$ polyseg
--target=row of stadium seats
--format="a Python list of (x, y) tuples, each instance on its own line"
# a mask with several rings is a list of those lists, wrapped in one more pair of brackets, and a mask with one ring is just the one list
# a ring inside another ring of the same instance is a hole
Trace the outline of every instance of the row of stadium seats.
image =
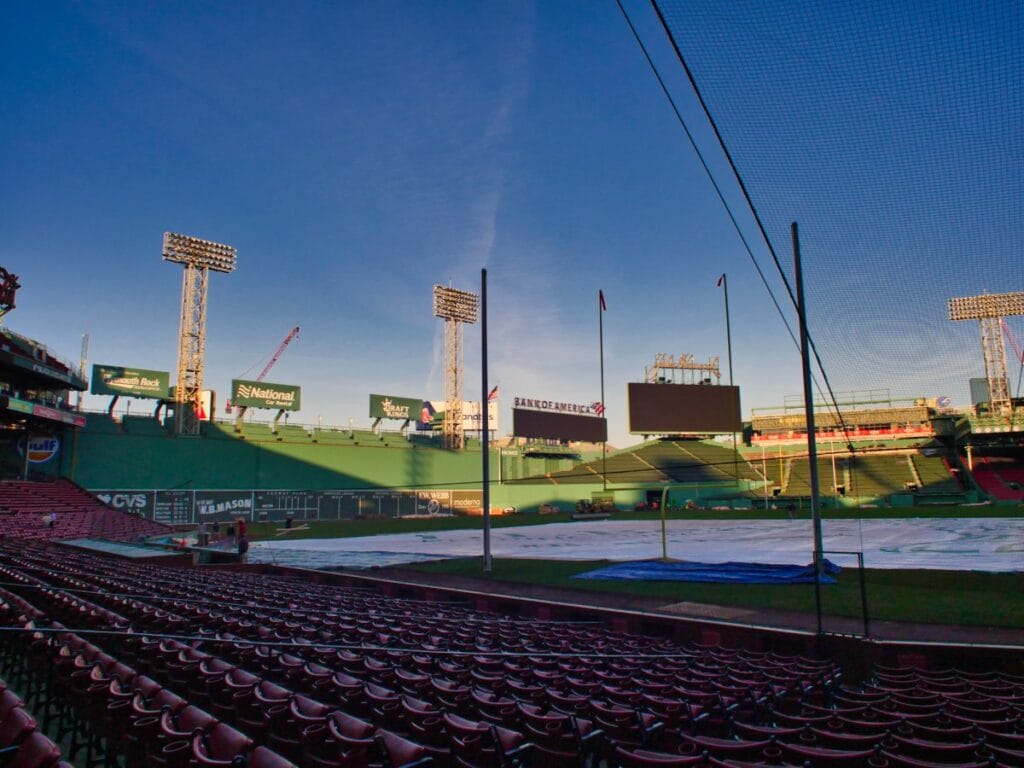
[[(0, 482), (0, 536), (28, 539), (102, 538), (116, 540), (130, 540), (138, 537), (167, 533), (170, 529), (162, 524), (107, 507), (86, 491), (65, 480), (50, 482), (6, 481)], [(46, 518), (51, 513), (55, 515), (52, 525)]]
[[(339, 748), (331, 728), (370, 728), (378, 737), (410, 740), (444, 764), (454, 755), (464, 757), (467, 765), (492, 765), (499, 754), (516, 763), (516, 755), (545, 748), (527, 740), (529, 718), (556, 758), (576, 759), (574, 732), (547, 734), (551, 723), (580, 729), (580, 739), (590, 734), (587, 749), (638, 746), (657, 730), (655, 714), (639, 710), (640, 696), (667, 703), (667, 712), (680, 719), (667, 694), (686, 684), (705, 702), (686, 706), (685, 721), (712, 723), (725, 717), (723, 689), (740, 698), (747, 690), (727, 680), (730, 669), (752, 675), (745, 660), (700, 649), (683, 652), (673, 645), (572, 625), (514, 621), (458, 608), (390, 599), (328, 587), (316, 588), (276, 579), (257, 579), (246, 587), (230, 574), (186, 575), (167, 569), (122, 564), (78, 554), (51, 569), (52, 554), (41, 549), (3, 553), (3, 578), (31, 594), (53, 619), (80, 629), (133, 628), (132, 636), (120, 635), (121, 663), (146, 676), (254, 740), (296, 756), (287, 724), (321, 725), (330, 752)], [(775, 676), (777, 693), (801, 683), (820, 690), (835, 673), (830, 665), (808, 660), (751, 658), (750, 662)], [(211, 700), (229, 684), (252, 688), (265, 716), (262, 730), (234, 692), (230, 699)], [(235, 611), (214, 610), (222, 601), (182, 597), (191, 592), (233, 595)], [(149, 633), (197, 634), (204, 647), (145, 637)], [(654, 677), (641, 676), (650, 690), (634, 686), (638, 660)], [(672, 650), (674, 665), (658, 671), (654, 663)], [(302, 752), (301, 764), (324, 764)], [(607, 658), (579, 659), (582, 652), (602, 654)], [(363, 725), (339, 716), (326, 718), (334, 708)], [(125, 584), (125, 573), (134, 572), (137, 579)], [(295, 609), (304, 595), (309, 609)], [(766, 692), (772, 685), (766, 676), (760, 681)], [(275, 650), (274, 642), (287, 642), (287, 648)], [(144, 601), (127, 595), (146, 594)], [(374, 748), (384, 755), (378, 738)]]
[[(767, 457), (764, 461), (750, 460), (734, 453), (730, 447), (695, 439), (663, 439), (648, 442), (635, 449), (615, 453), (602, 460), (587, 462), (566, 470), (545, 472), (543, 477), (520, 477), (515, 482), (526, 483), (543, 481), (558, 484), (599, 482), (604, 475), (612, 483), (660, 484), (665, 483), (696, 485), (733, 482), (737, 479), (758, 482), (766, 481), (784, 497), (810, 496), (809, 466), (806, 456)], [(963, 490), (941, 457), (901, 451), (897, 452), (848, 454), (819, 456), (818, 467), (822, 493), (829, 496), (839, 495), (836, 485), (848, 496), (876, 498), (905, 493), (910, 489), (923, 494), (957, 494)]]
[[(221, 755), (261, 745), (303, 766), (350, 766), (352, 751), (380, 764), (431, 757), (437, 765), (604, 765), (780, 765), (904, 767), (1018, 765), (1024, 733), (1024, 680), (1005, 675), (880, 669), (865, 686), (843, 686), (836, 667), (827, 661), (690, 645), (609, 631), (595, 625), (512, 619), (459, 606), (379, 596), (373, 591), (312, 584), (299, 579), (133, 564), (75, 552), (55, 558), (50, 544), (29, 544), (17, 548), (0, 543), (0, 581), (46, 613), (33, 619), (39, 629), (48, 621), (69, 628), (46, 636), (46, 660), (38, 669), (55, 669), (57, 698), (76, 700), (75, 686), (94, 676), (90, 689), (103, 702), (79, 710), (107, 715), (77, 715), (82, 744), (129, 756), (133, 739), (164, 750), (196, 727), (208, 738), (173, 747), (201, 765), (205, 749)], [(5, 671), (24, 664), (25, 650), (4, 656)], [(76, 647), (75, 632), (97, 648)], [(122, 717), (114, 731), (104, 717)]]
[[(264, 748), (253, 749), (252, 741), (226, 724), (198, 710), (185, 714), (184, 706), (174, 709), (175, 696), (78, 634), (65, 631), (54, 621), (55, 632), (42, 632), (36, 627), (46, 616), (26, 601), (4, 590), (0, 594), (0, 611), (27, 631), (22, 634), (5, 636), (2, 664), (20, 676), (29, 694), (45, 714), (46, 726), (56, 729), (59, 738), (70, 738), (70, 755), (73, 760), (82, 752), (82, 764), (88, 766), (101, 759), (107, 765), (116, 765), (120, 756), (126, 766), (162, 765), (171, 768), (202, 765), (260, 768), (287, 768), (293, 764)], [(118, 614), (93, 610), (93, 616), (115, 628), (128, 626)], [(72, 598), (67, 601), (74, 611), (90, 609), (89, 603)]]
[(41, 731), (37, 720), (28, 709), (25, 701), (10, 689), (5, 681), (0, 680), (0, 758), (6, 768), (72, 768), (68, 763), (61, 761), (61, 752), (58, 746)]
[[(905, 493), (912, 489), (915, 494), (962, 494), (963, 489), (958, 480), (951, 474), (949, 466), (941, 457), (902, 452), (839, 454), (834, 457), (830, 454), (818, 455), (818, 471), (822, 495), (837, 495), (833, 483), (833, 470), (835, 486), (841, 486), (848, 497), (876, 498)], [(763, 469), (772, 485), (781, 489), (781, 496), (806, 497), (810, 495), (810, 476), (807, 456), (783, 457), (780, 477), (780, 458), (767, 457), (763, 465)], [(755, 468), (762, 469), (755, 461)]]
[(1005, 461), (993, 461), (985, 457), (975, 459), (972, 473), (975, 480), (984, 491), (998, 500), (1011, 501), (1019, 501), (1024, 500), (1024, 468), (1015, 462)]
[(760, 476), (743, 457), (733, 452), (731, 448), (693, 439), (665, 439), (646, 442), (637, 448), (614, 453), (604, 458), (581, 464), (571, 469), (547, 473), (544, 478), (521, 478), (520, 482), (536, 482), (540, 479), (558, 484), (599, 482), (604, 474), (610, 483), (718, 483), (735, 481), (737, 472), (740, 479), (758, 480)]

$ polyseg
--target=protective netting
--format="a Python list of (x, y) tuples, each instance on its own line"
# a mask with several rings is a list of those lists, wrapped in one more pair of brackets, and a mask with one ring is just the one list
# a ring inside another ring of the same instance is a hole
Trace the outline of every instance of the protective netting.
[[(811, 331), (835, 390), (891, 389), (894, 396), (951, 396), (955, 405), (968, 405), (968, 378), (985, 376), (978, 323), (947, 320), (948, 297), (1024, 290), (1024, 103), (1024, 6), (1009, 0), (989, 2), (882, 3), (733, 0), (655, 0), (669, 33), (686, 61), (761, 216), (770, 239), (792, 282), (790, 222), (799, 221)], [(1010, 393), (1017, 395), (1019, 365), (1008, 346)], [(755, 252), (766, 271), (775, 272), (765, 248)], [(1020, 338), (1024, 321), (1011, 318), (1010, 329)], [(679, 82), (686, 77), (682, 67), (664, 73)]]

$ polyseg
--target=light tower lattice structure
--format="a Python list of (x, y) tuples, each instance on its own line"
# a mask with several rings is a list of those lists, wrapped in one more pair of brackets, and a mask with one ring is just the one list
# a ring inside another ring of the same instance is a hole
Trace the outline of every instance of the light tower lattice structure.
[(445, 349), (445, 383), (444, 388), (445, 406), (443, 429), (445, 443), (448, 448), (461, 449), (464, 443), (463, 416), (463, 364), (462, 347), (463, 325), (476, 323), (478, 319), (479, 297), (475, 293), (438, 285), (433, 285), (433, 315), (445, 321), (444, 333)]
[(1024, 291), (999, 294), (987, 294), (965, 297), (952, 298), (948, 300), (949, 319), (955, 321), (977, 319), (980, 323), (985, 373), (988, 382), (990, 408), (992, 412), (1007, 415), (1012, 413), (1012, 403), (1007, 372), (1006, 354), (1003, 330), (1003, 317), (1024, 315)]
[(168, 232), (163, 237), (163, 260), (184, 265), (178, 355), (177, 377), (175, 391), (175, 433), (181, 435), (198, 435), (200, 424), (198, 410), (203, 384), (206, 329), (206, 308), (209, 271), (232, 273), (236, 265), (236, 251), (234, 247), (197, 238)]

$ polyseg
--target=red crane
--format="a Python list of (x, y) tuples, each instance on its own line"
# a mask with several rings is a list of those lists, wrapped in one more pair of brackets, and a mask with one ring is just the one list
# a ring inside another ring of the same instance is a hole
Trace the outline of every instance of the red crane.
[[(261, 383), (279, 359), (287, 347), (299, 334), (300, 326), (295, 326), (279, 345), (267, 363), (254, 380)], [(231, 408), (230, 403), (227, 407)]]
[(1001, 321), (1003, 332), (1009, 340), (1018, 360), (1018, 363), (1024, 366), (1024, 354), (1020, 348), (1004, 317)]
[(268, 362), (264, 367), (254, 381), (260, 382), (263, 381), (265, 377), (273, 367), (289, 344), (298, 336), (301, 327), (295, 326), (277, 348)]

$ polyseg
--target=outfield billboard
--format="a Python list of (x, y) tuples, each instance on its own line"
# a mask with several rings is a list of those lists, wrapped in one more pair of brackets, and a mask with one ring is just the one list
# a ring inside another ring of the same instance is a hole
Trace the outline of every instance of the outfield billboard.
[(194, 524), (200, 521), (229, 523), (239, 517), (249, 520), (335, 520), (362, 517), (399, 517), (462, 514), (478, 514), (482, 506), (480, 490), (431, 489), (426, 491), (367, 489), (345, 490), (172, 490), (131, 489), (127, 490), (96, 490), (90, 491), (105, 504), (115, 509), (168, 524), (181, 525)]
[(98, 395), (122, 396), (138, 398), (167, 399), (169, 387), (169, 372), (117, 366), (95, 364), (92, 369), (90, 393)]
[(607, 441), (607, 420), (602, 417), (570, 412), (547, 410), (538, 410), (526, 408), (513, 408), (513, 436), (526, 438), (549, 439), (599, 443)]
[(231, 386), (231, 400), (233, 405), (239, 407), (271, 409), (278, 409), (296, 411), (300, 409), (301, 397), (301, 390), (300, 386), (234, 379)]
[(726, 434), (742, 431), (739, 388), (735, 386), (718, 385), (653, 383), (628, 383), (629, 432), (633, 434), (653, 435), (684, 434)]
[(419, 398), (409, 398), (375, 394), (369, 394), (369, 414), (371, 418), (405, 420), (416, 420), (420, 415), (423, 401)]
[[(428, 431), (442, 428), (447, 403), (443, 400), (421, 401), (417, 417), (416, 429), (422, 431)], [(481, 428), (482, 415), (479, 401), (463, 401), (462, 412), (463, 430), (469, 432), (479, 432)], [(488, 403), (488, 430), (494, 434), (499, 430), (499, 403), (493, 400)]]

